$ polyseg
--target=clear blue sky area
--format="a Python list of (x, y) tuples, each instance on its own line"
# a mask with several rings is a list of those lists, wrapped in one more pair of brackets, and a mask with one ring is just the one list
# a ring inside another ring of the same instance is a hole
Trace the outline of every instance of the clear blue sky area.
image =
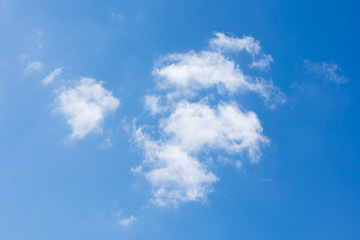
[(360, 5), (357, 1), (285, 0), (220, 1), (156, 0), (80, 1), (0, 0), (0, 240), (125, 239), (162, 239), (321, 240), (360, 240), (360, 115), (360, 84), (358, 75), (360, 48)]

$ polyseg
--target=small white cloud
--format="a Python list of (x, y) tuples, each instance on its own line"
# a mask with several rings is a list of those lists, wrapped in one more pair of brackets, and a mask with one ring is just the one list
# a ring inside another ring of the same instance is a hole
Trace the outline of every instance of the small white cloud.
[(333, 64), (324, 62), (318, 63), (308, 62), (310, 61), (306, 60), (303, 62), (305, 63), (305, 67), (312, 73), (322, 76), (326, 79), (333, 82), (340, 84), (344, 84), (344, 83), (348, 82), (348, 80), (342, 73), (342, 69), (337, 66), (339, 65), (332, 63)]
[(61, 89), (58, 94), (56, 104), (57, 102), (57, 111), (61, 113), (65, 117), (67, 124), (69, 124), (72, 129), (72, 133), (69, 137), (73, 140), (77, 140), (81, 139), (91, 132), (101, 131), (103, 122), (105, 117), (116, 110), (120, 103), (119, 99), (112, 96), (111, 92), (102, 87), (102, 83), (96, 82), (96, 80), (91, 78), (83, 78), (72, 88)]
[(164, 107), (160, 106), (160, 97), (155, 95), (148, 95), (146, 96), (145, 97), (145, 108), (150, 111), (152, 115), (158, 114), (164, 110)]
[(125, 218), (121, 219), (118, 220), (118, 224), (124, 227), (128, 227), (132, 226), (137, 219), (135, 216), (131, 215), (129, 218)]
[(245, 76), (241, 70), (236, 67), (234, 63), (218, 52), (203, 51), (199, 53), (192, 51), (184, 54), (172, 54), (163, 58), (158, 67), (153, 70), (154, 75), (159, 78), (159, 86), (164, 89), (167, 88), (175, 88), (182, 91), (187, 90), (197, 90), (215, 87), (224, 88), (230, 92), (234, 92), (239, 88), (246, 88), (248, 83), (245, 78)]
[(116, 214), (117, 220), (117, 224), (125, 228), (127, 228), (133, 225), (134, 223), (137, 219), (134, 215), (129, 216), (131, 217), (126, 218), (120, 217), (122, 216), (122, 212), (121, 210)]
[(240, 160), (236, 160), (238, 161), (235, 161), (235, 166), (237, 169), (241, 169), (242, 167), (242, 162)]
[(61, 74), (62, 70), (62, 68), (57, 68), (55, 69), (42, 80), (42, 81), (44, 85), (48, 85), (48, 84), (52, 83), (55, 78), (56, 77)]
[(264, 54), (261, 49), (260, 42), (252, 37), (250, 36), (246, 36), (242, 38), (231, 37), (219, 32), (214, 32), (215, 38), (210, 39), (210, 46), (214, 49), (222, 51), (244, 51), (244, 50), (252, 56), (253, 60), (251, 67), (258, 68), (262, 70), (270, 66), (273, 61), (272, 56), (268, 54)]
[(264, 53), (263, 57), (256, 61), (253, 61), (251, 65), (251, 67), (253, 67), (258, 68), (262, 70), (270, 66), (270, 65), (273, 61), (273, 59), (271, 55), (265, 55)]
[(225, 34), (218, 32), (214, 33), (215, 37), (211, 39), (210, 40), (210, 46), (215, 49), (218, 49), (226, 51), (240, 51), (247, 50), (245, 51), (251, 54), (258, 54), (261, 50), (260, 43), (252, 37), (248, 36), (241, 38), (237, 38), (226, 36)]
[(241, 160), (235, 160), (231, 158), (220, 156), (217, 159), (219, 162), (225, 165), (231, 165), (235, 167), (239, 170), (242, 169), (243, 164)]
[(30, 74), (36, 71), (40, 71), (42, 69), (43, 65), (40, 61), (34, 61), (30, 63), (29, 63), (26, 68), (25, 70), (25, 74)]

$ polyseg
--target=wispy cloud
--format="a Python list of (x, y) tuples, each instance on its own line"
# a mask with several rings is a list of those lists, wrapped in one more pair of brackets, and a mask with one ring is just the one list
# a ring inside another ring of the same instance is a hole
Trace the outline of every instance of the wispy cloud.
[[(22, 64), (26, 64), (26, 66), (23, 73), (25, 75), (29, 75), (31, 74), (42, 70), (44, 64), (39, 60), (38, 59), (39, 51), (43, 48), (42, 39), (43, 32), (40, 30), (36, 30), (38, 31), (35, 31), (29, 36), (30, 46), (27, 47), (29, 48), (27, 52), (27, 53), (23, 53), (19, 58), (19, 59)], [(30, 52), (32, 53), (30, 55), (29, 52)]]
[(231, 37), (219, 32), (214, 32), (215, 37), (210, 40), (210, 46), (215, 49), (222, 51), (230, 51), (234, 52), (241, 51), (245, 51), (251, 55), (253, 59), (253, 61), (250, 66), (255, 68), (264, 69), (270, 66), (273, 61), (273, 59), (271, 55), (263, 53), (259, 41), (250, 36), (246, 36), (242, 38)]
[(37, 47), (41, 49), (42, 48), (43, 48), (42, 40), (43, 32), (40, 30), (39, 30), (35, 32), (35, 41), (37, 45)]
[(41, 70), (43, 66), (42, 62), (38, 61), (32, 61), (34, 62), (30, 62), (27, 66), (25, 70), (25, 74), (30, 74), (36, 71), (40, 71)]
[(104, 139), (99, 145), (100, 148), (105, 149), (111, 148), (113, 145), (112, 141), (111, 140), (109, 136), (108, 138)]
[(32, 45), (33, 50), (35, 50), (35, 51), (39, 49), (42, 49), (43, 47), (43, 43), (42, 38), (43, 40), (43, 34), (44, 34), (42, 30), (35, 30), (29, 37), (29, 39)]
[(110, 18), (114, 20), (123, 20), (124, 18), (124, 16), (123, 15), (118, 13), (113, 12), (110, 14)]
[(61, 74), (62, 70), (62, 68), (55, 68), (52, 72), (45, 77), (42, 81), (44, 85), (48, 85), (48, 84), (52, 83), (55, 78), (56, 77)]
[(132, 226), (137, 219), (134, 215), (131, 215), (131, 216), (127, 218), (123, 218), (118, 220), (118, 224), (124, 227), (128, 227)]
[(160, 97), (155, 95), (147, 95), (149, 96), (145, 96), (145, 105), (146, 109), (150, 111), (153, 115), (157, 114), (165, 110), (165, 107), (161, 106), (160, 103)]
[(253, 67), (258, 68), (263, 70), (264, 69), (270, 66), (270, 65), (273, 61), (273, 59), (271, 55), (266, 55), (264, 54), (261, 59), (255, 60), (251, 63), (251, 67)]
[[(270, 107), (284, 103), (285, 99), (284, 95), (272, 82), (260, 77), (246, 75), (235, 62), (226, 55), (226, 51), (244, 51), (252, 56), (262, 54), (259, 41), (251, 37), (239, 38), (229, 37), (221, 33), (215, 33), (215, 37), (210, 40), (211, 50), (195, 51), (190, 51), (186, 53), (177, 53), (166, 55), (159, 60), (153, 70), (153, 74), (156, 79), (158, 87), (162, 93), (157, 95), (149, 95), (145, 97), (145, 107), (154, 115), (161, 113), (161, 117), (157, 130), (159, 138), (155, 139), (152, 131), (148, 132), (148, 126), (134, 126), (134, 141), (144, 150), (145, 158), (142, 164), (133, 169), (134, 173), (141, 174), (151, 183), (153, 190), (152, 203), (161, 206), (176, 206), (180, 203), (194, 201), (206, 201), (208, 194), (213, 191), (212, 185), (220, 179), (209, 170), (203, 155), (209, 154), (222, 158), (222, 154), (237, 155), (254, 163), (259, 161), (261, 157), (261, 147), (269, 143), (269, 139), (263, 135), (263, 131), (260, 121), (254, 112), (242, 109), (233, 101), (223, 102), (221, 96), (226, 95), (231, 98), (234, 93), (254, 92), (261, 96)], [(210, 104), (206, 97), (200, 97), (207, 92), (205, 90), (218, 89), (219, 99), (216, 105)], [(242, 166), (242, 160), (237, 160), (232, 163), (239, 170)], [(257, 63), (264, 65), (271, 64), (272, 60), (266, 60), (266, 55), (262, 55), (267, 63)]]
[(120, 210), (116, 213), (117, 223), (117, 224), (125, 228), (131, 227), (137, 220), (137, 217), (133, 216), (135, 215), (131, 215), (128, 217), (122, 217), (123, 213), (122, 215), (122, 210)]
[(338, 84), (343, 84), (349, 81), (348, 80), (344, 75), (343, 75), (341, 67), (340, 69), (337, 64), (333, 63), (325, 63), (327, 62), (316, 63), (305, 60), (304, 63), (308, 71), (312, 73), (320, 76), (328, 80), (329, 81), (334, 82)]
[(81, 139), (91, 132), (98, 132), (102, 130), (102, 124), (106, 116), (116, 110), (120, 103), (119, 99), (113, 96), (111, 92), (107, 90), (102, 86), (102, 82), (98, 82), (94, 79), (90, 78), (82, 78), (74, 87), (59, 89), (56, 101), (56, 110), (64, 116), (68, 125), (70, 125), (72, 132), (69, 137), (72, 140), (77, 140)]

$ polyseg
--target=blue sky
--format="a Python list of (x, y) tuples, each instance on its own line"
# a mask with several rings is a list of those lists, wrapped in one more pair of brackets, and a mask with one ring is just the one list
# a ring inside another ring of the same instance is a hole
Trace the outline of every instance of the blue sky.
[(0, 0), (0, 187), (0, 239), (274, 239), (360, 239), (360, 194), (359, 97), (358, 67), (359, 45), (359, 4), (355, 1), (201, 1), (164, 1), (160, 0), (134, 1), (18, 1)]

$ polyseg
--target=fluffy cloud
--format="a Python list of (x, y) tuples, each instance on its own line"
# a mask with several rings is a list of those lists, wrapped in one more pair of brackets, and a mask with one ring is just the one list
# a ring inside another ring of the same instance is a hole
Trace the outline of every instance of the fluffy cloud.
[(160, 121), (160, 128), (169, 136), (171, 136), (171, 142), (179, 146), (188, 152), (195, 153), (204, 150), (205, 147), (211, 150), (224, 149), (229, 152), (235, 152), (240, 153), (247, 150), (250, 158), (253, 162), (257, 162), (260, 156), (259, 151), (259, 147), (261, 143), (267, 143), (268, 139), (262, 135), (262, 128), (259, 120), (254, 112), (243, 112), (233, 104), (227, 104), (223, 103), (218, 105), (216, 109), (213, 109), (204, 103), (196, 103), (180, 102), (173, 113), (167, 118)]
[(204, 51), (198, 52), (191, 51), (184, 54), (171, 54), (161, 59), (158, 65), (152, 72), (158, 80), (159, 87), (163, 89), (175, 89), (178, 93), (179, 91), (184, 95), (190, 95), (195, 91), (217, 87), (220, 93), (226, 91), (231, 93), (248, 91), (252, 91), (257, 93), (264, 98), (266, 102), (269, 106), (274, 107), (278, 104), (286, 103), (284, 95), (278, 88), (274, 86), (271, 80), (266, 80), (260, 77), (253, 77), (245, 75), (241, 69), (233, 61), (226, 57), (221, 52)]
[(113, 97), (111, 92), (102, 87), (102, 83), (96, 82), (96, 80), (91, 78), (82, 78), (74, 87), (61, 89), (58, 94), (56, 104), (57, 102), (57, 110), (65, 117), (67, 124), (69, 124), (72, 130), (70, 137), (70, 139), (75, 140), (81, 139), (91, 132), (102, 130), (102, 124), (106, 116), (110, 113), (116, 110), (120, 103), (119, 99)]
[(224, 88), (230, 92), (234, 92), (239, 88), (247, 88), (248, 84), (245, 76), (241, 70), (235, 66), (234, 62), (231, 61), (226, 58), (220, 53), (217, 52), (203, 51), (199, 53), (193, 51), (183, 54), (172, 54), (163, 59), (162, 64), (153, 71), (154, 75), (159, 78), (159, 86), (162, 88), (174, 88), (182, 90), (199, 90), (199, 89), (215, 87)]
[(343, 84), (347, 82), (348, 80), (342, 73), (342, 69), (337, 66), (339, 65), (335, 64), (332, 64), (324, 62), (320, 63), (316, 63), (310, 62), (307, 60), (304, 61), (306, 67), (310, 72), (321, 76), (328, 80), (339, 84)]
[[(161, 206), (177, 206), (181, 203), (193, 201), (206, 201), (208, 194), (213, 191), (213, 184), (220, 180), (209, 168), (206, 159), (216, 157), (221, 161), (225, 160), (239, 169), (245, 159), (249, 159), (253, 164), (261, 159), (261, 147), (269, 143), (269, 139), (263, 135), (263, 129), (256, 113), (239, 108), (235, 102), (223, 102), (221, 98), (224, 94), (231, 98), (236, 93), (253, 92), (265, 99), (265, 103), (272, 108), (285, 102), (284, 94), (270, 81), (258, 76), (246, 75), (242, 69), (227, 55), (228, 52), (243, 51), (251, 56), (252, 62), (246, 67), (263, 69), (268, 67), (273, 61), (272, 57), (263, 53), (259, 42), (251, 37), (238, 38), (226, 36), (222, 33), (217, 33), (209, 42), (210, 49), (206, 50), (170, 54), (163, 57), (159, 60), (152, 71), (161, 94), (155, 95), (149, 95), (145, 97), (145, 107), (154, 115), (161, 113), (161, 118), (156, 129), (145, 126), (135, 127), (133, 132), (135, 141), (143, 150), (145, 158), (141, 165), (133, 169), (133, 172), (143, 175), (151, 184), (153, 191), (151, 203)], [(220, 97), (215, 105), (208, 102), (206, 95), (210, 89), (217, 89)], [(236, 156), (236, 160), (225, 158), (223, 154)], [(199, 101), (193, 99), (203, 99)]]
[(253, 55), (256, 55), (260, 53), (261, 49), (260, 42), (249, 36), (242, 38), (238, 38), (226, 36), (225, 34), (218, 32), (214, 33), (215, 37), (211, 39), (210, 40), (210, 46), (215, 49), (219, 49), (227, 51), (242, 51), (244, 50), (249, 53)]
[(252, 162), (257, 162), (261, 155), (260, 150), (260, 146), (269, 142), (267, 138), (262, 135), (262, 128), (260, 122), (255, 113), (251, 112), (243, 112), (233, 104), (220, 104), (214, 109), (203, 103), (190, 103), (185, 101), (180, 102), (172, 114), (167, 118), (160, 120), (160, 131), (165, 134), (166, 138), (156, 141), (152, 140), (145, 134), (141, 128), (135, 131), (135, 139), (144, 149), (146, 158), (140, 170), (146, 177), (154, 188), (154, 193), (152, 201), (156, 204), (162, 206), (173, 205), (177, 206), (179, 202), (197, 201), (206, 200), (207, 194), (212, 191), (211, 184), (219, 180), (214, 174), (206, 170), (206, 166), (198, 160), (197, 155), (205, 150), (213, 152), (217, 150), (224, 150), (230, 153), (236, 153), (241, 156), (245, 151)]
[(62, 68), (57, 68), (55, 69), (42, 80), (43, 84), (46, 85), (50, 84), (55, 78), (56, 77), (61, 74), (62, 70)]
[(261, 49), (260, 42), (249, 36), (246, 36), (242, 38), (239, 38), (228, 36), (222, 33), (214, 32), (215, 37), (210, 40), (210, 47), (217, 50), (224, 51), (230, 51), (234, 52), (241, 51), (245, 51), (251, 55), (254, 61), (251, 63), (251, 67), (262, 69), (268, 68), (273, 61), (272, 56), (267, 54), (263, 53)]
[(159, 206), (177, 206), (179, 202), (200, 201), (206, 199), (208, 193), (212, 192), (211, 184), (217, 181), (219, 179), (212, 173), (207, 171), (205, 165), (200, 162), (179, 146), (170, 142), (152, 141), (140, 128), (135, 131), (135, 139), (141, 146), (144, 149), (146, 157), (142, 165), (133, 170), (134, 172), (141, 173), (148, 179), (153, 187), (153, 197), (150, 201)]

